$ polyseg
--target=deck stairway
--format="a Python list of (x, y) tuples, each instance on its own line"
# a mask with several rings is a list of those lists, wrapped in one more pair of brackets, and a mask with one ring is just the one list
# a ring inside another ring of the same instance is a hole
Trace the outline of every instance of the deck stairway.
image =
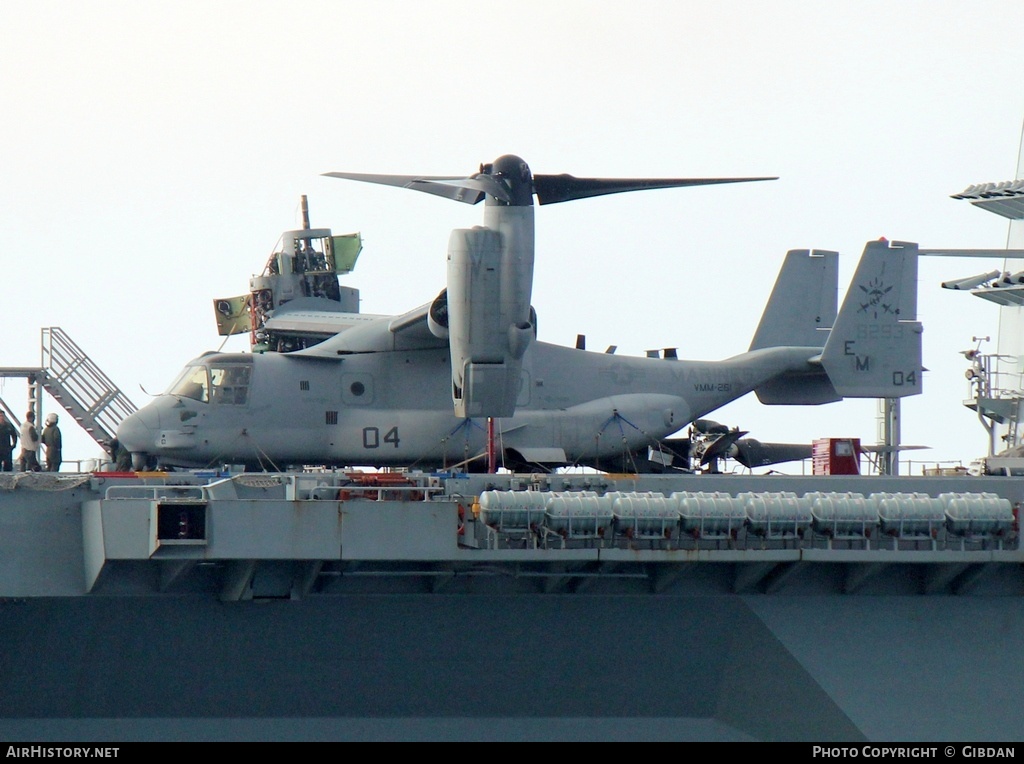
[(115, 435), (119, 424), (138, 409), (64, 331), (58, 327), (45, 327), (41, 329), (42, 349), (42, 367), (37, 381), (74, 419), (98, 444), (111, 440)]

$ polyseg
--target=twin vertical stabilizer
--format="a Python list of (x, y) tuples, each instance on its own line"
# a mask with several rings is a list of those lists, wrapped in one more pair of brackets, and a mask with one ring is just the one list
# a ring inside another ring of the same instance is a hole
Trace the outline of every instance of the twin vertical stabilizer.
[(838, 252), (818, 250), (791, 250), (787, 254), (764, 312), (750, 346), (750, 350), (782, 346), (822, 347), (827, 337), (827, 332), (836, 320), (838, 285)]
[(922, 325), (917, 319), (917, 268), (918, 244), (880, 240), (867, 244), (821, 357), (821, 363), (837, 393), (844, 397), (896, 398), (922, 393)]
[(840, 310), (836, 311), (837, 279), (837, 253), (825, 251), (792, 250), (788, 254), (750, 347), (751, 351), (776, 347), (822, 348), (819, 355), (812, 355), (806, 371), (790, 371), (758, 387), (756, 393), (762, 404), (814, 405), (851, 397), (895, 398), (918, 394), (922, 391), (922, 325), (917, 320), (917, 244), (880, 240), (867, 243)]

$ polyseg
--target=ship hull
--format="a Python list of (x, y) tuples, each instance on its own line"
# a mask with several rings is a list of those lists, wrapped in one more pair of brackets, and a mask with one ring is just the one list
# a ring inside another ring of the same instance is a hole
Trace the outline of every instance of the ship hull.
[(225, 603), (203, 596), (53, 598), (7, 601), (0, 606), (0, 628), (5, 644), (0, 671), (0, 730), (9, 739), (39, 740), (294, 739), (573, 739), (918, 741), (1019, 739), (1024, 732), (1016, 706), (1024, 681), (1014, 650), (1024, 636), (1024, 602), (1018, 597), (642, 595), (396, 595), (331, 595), (304, 601)]
[[(198, 488), (183, 485), (187, 477), (25, 477), (3, 491), (0, 516), (0, 734), (11, 740), (688, 740), (923, 741), (1024, 739), (1017, 701), (1024, 692), (1024, 673), (1017, 654), (1024, 641), (1024, 561), (1017, 534), (970, 538), (948, 531), (906, 538), (877, 534), (845, 542), (815, 533), (777, 540), (739, 533), (717, 539), (612, 537), (587, 539), (498, 530), (475, 519), (468, 506), (492, 481), (539, 483), (539, 476), (460, 476), (435, 485), (445, 495), (422, 501), (439, 479), (431, 477), (403, 499), (368, 501), (330, 487), (337, 474), (236, 477)], [(835, 478), (630, 477), (621, 478), (635, 489), (851, 490), (999, 493), (1018, 506), (1024, 496), (1024, 481), (1016, 478), (955, 480)], [(200, 538), (167, 539), (162, 520), (199, 495), (206, 522)], [(550, 479), (576, 491), (601, 479), (583, 475)]]

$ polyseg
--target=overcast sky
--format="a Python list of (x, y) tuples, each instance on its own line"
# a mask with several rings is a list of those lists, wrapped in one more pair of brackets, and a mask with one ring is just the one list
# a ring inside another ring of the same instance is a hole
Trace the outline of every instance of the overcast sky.
[[(838, 249), (843, 290), (865, 242), (882, 236), (932, 247), (1005, 247), (1006, 221), (948, 196), (973, 183), (1013, 179), (1024, 110), (1020, 61), (1024, 6), (1019, 0), (692, 2), (555, 2), (181, 2), (0, 2), (0, 225), (4, 300), (8, 313), (0, 365), (38, 365), (40, 326), (62, 326), (138, 405), (164, 389), (188, 359), (218, 346), (211, 299), (245, 292), (283, 230), (298, 227), (299, 195), (308, 194), (313, 225), (364, 234), (363, 258), (345, 284), (361, 289), (363, 312), (400, 313), (432, 299), (444, 285), (448, 230), (480, 223), (483, 210), (426, 195), (321, 177), (325, 171), (462, 174), (507, 152), (521, 155), (535, 172), (601, 176), (781, 176), (771, 183), (645, 192), (538, 208), (535, 296), (541, 340), (569, 345), (582, 332), (593, 350), (615, 343), (622, 354), (675, 346), (685, 358), (720, 359), (746, 350), (786, 249)], [(984, 301), (939, 289), (940, 281), (986, 270), (976, 261), (932, 259), (920, 263), (920, 317), (925, 327), (925, 393), (903, 405), (903, 441), (933, 447), (913, 459), (968, 461), (986, 449), (985, 432), (961, 402), (967, 393), (961, 350), (997, 330), (997, 309)], [(804, 441), (831, 435), (876, 440), (875, 401), (849, 401), (818, 408), (765, 407), (752, 396), (711, 415), (762, 440)], [(65, 458), (94, 457), (99, 450), (68, 424)], [(15, 410), (24, 410), (24, 383), (7, 380), (0, 394)], [(226, 349), (248, 349), (240, 337)]]

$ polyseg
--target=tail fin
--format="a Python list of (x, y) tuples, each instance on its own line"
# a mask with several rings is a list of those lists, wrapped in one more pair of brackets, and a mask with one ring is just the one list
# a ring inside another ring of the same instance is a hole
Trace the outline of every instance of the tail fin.
[[(837, 252), (818, 250), (790, 250), (786, 257), (750, 347), (751, 350), (783, 346), (822, 348), (837, 314), (838, 274), (838, 256)], [(839, 396), (820, 367), (781, 375), (758, 387), (755, 394), (762, 403), (768, 405), (817, 405), (840, 400)]]
[(787, 254), (760, 322), (750, 345), (750, 350), (782, 346), (823, 347), (827, 329), (833, 325), (837, 312), (838, 272), (838, 256), (836, 252), (817, 250), (791, 250)]
[(917, 244), (879, 240), (867, 244), (821, 357), (821, 363), (837, 393), (844, 397), (894, 398), (922, 393), (922, 324), (917, 321)]

